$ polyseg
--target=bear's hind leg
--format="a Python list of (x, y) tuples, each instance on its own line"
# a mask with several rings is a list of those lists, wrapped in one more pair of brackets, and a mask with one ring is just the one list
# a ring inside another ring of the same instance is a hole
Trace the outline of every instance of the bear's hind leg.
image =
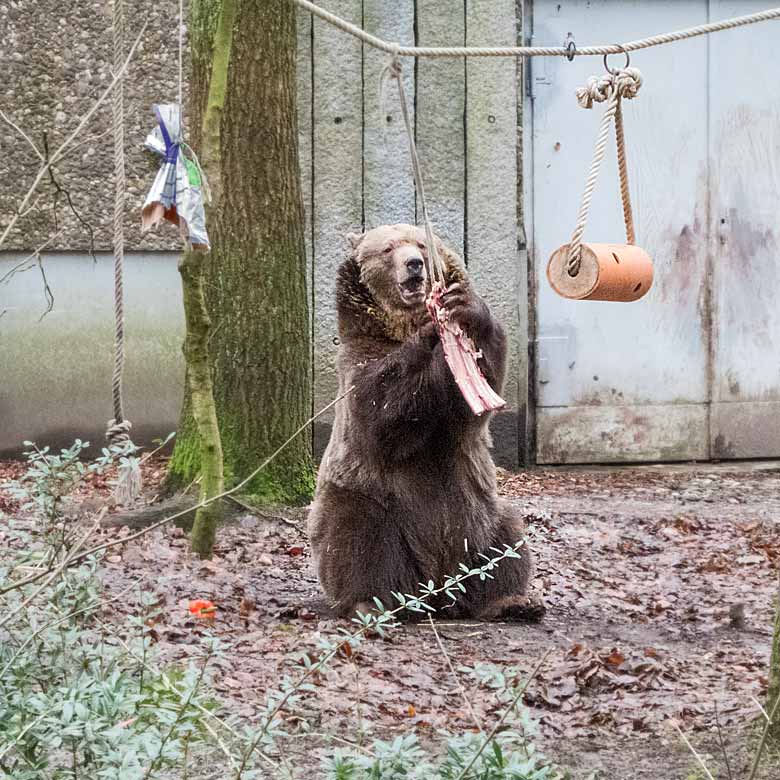
[[(485, 620), (495, 620), (536, 622), (543, 616), (545, 609), (541, 599), (535, 595), (529, 595), (529, 584), (534, 572), (533, 556), (526, 542), (517, 551), (520, 558), (508, 557), (500, 561), (492, 572), (493, 578), (480, 582), (473, 581), (474, 585), (467, 585), (469, 612), (475, 617)], [(507, 501), (499, 500), (497, 507), (500, 521), (499, 528), (491, 546), (503, 550), (505, 546), (513, 546), (526, 536), (524, 523), (517, 509)], [(484, 551), (487, 556), (496, 557), (493, 551)]]
[(353, 616), (356, 610), (366, 613), (375, 608), (373, 598), (377, 596), (388, 610), (396, 606), (390, 591), (415, 592), (421, 576), (418, 565), (403, 535), (397, 519), (377, 502), (361, 494), (329, 485), (316, 500), (309, 522), (310, 535), (317, 563), (319, 579), (331, 605), (342, 616)]

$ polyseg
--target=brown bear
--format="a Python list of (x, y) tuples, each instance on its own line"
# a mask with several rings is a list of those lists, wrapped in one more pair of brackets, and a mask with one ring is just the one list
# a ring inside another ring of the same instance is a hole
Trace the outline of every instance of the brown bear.
[[(477, 418), (467, 405), (444, 358), (438, 332), (427, 311), (426, 237), (422, 228), (403, 224), (378, 227), (351, 239), (353, 252), (338, 270), (336, 293), (340, 346), (337, 361), (340, 393), (355, 388), (336, 408), (334, 427), (322, 461), (308, 526), (320, 582), (333, 607), (341, 615), (370, 610), (375, 596), (388, 608), (398, 605), (390, 592), (419, 594), (419, 584), (433, 580), (438, 586), (463, 563), (471, 567), (484, 563), (478, 554), (517, 543), (524, 535), (523, 521), (515, 508), (497, 497), (495, 469), (491, 456), (487, 414)], [(506, 369), (506, 334), (472, 287), (456, 255), (435, 238), (446, 272), (443, 305), (482, 351), (478, 363), (489, 384), (500, 394)], [(523, 545), (520, 558), (503, 559), (488, 579), (470, 578), (453, 607), (448, 598), (432, 605), (449, 616), (512, 619), (533, 616), (526, 594), (533, 567), (530, 551)]]

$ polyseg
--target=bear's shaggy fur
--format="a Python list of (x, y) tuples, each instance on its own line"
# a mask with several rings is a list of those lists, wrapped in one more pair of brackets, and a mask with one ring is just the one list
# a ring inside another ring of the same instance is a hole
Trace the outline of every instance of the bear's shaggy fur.
[[(497, 498), (495, 468), (489, 452), (488, 416), (476, 417), (468, 408), (445, 361), (438, 334), (425, 308), (425, 233), (412, 225), (381, 226), (361, 236), (352, 236), (353, 252), (337, 271), (337, 302), (340, 345), (338, 357), (339, 390), (356, 387), (336, 408), (335, 425), (320, 467), (316, 496), (309, 517), (309, 532), (321, 584), (332, 605), (342, 615), (370, 609), (375, 596), (387, 606), (396, 605), (390, 591), (417, 594), (421, 581), (441, 584), (446, 576), (458, 573), (460, 562), (475, 567), (483, 562), (477, 554), (516, 543), (525, 533), (520, 515), (510, 504)], [(500, 394), (505, 372), (506, 341), (503, 329), (471, 287), (456, 255), (435, 239), (447, 269), (445, 306), (483, 352), (479, 365), (489, 383)], [(528, 617), (526, 591), (533, 567), (528, 546), (522, 546), (520, 559), (505, 559), (484, 583), (473, 577), (447, 615), (501, 618)]]

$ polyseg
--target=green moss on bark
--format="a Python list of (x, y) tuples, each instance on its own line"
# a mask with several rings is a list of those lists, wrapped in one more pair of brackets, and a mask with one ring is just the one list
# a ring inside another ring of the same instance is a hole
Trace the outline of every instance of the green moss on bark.
[[(215, 403), (223, 449), (225, 483), (229, 488), (247, 477), (311, 415), (310, 344), (303, 210), (297, 150), (296, 57), (295, 6), (287, 0), (192, 0), (193, 83), (192, 94), (193, 147), (199, 151), (216, 198), (206, 215), (212, 246), (204, 288), (211, 327), (208, 349)], [(312, 497), (314, 481), (310, 430), (305, 430), (246, 486), (245, 492), (261, 503), (300, 503)], [(171, 487), (189, 485), (200, 473), (200, 447), (197, 429), (192, 420), (192, 398), (186, 397), (169, 475)]]

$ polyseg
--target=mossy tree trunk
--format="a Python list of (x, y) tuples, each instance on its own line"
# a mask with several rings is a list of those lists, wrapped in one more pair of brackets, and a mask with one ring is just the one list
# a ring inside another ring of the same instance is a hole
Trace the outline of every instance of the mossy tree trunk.
[[(300, 187), (297, 148), (295, 5), (286, 0), (191, 0), (191, 32), (193, 70), (189, 127), (215, 196), (207, 215), (212, 248), (206, 271), (205, 296), (212, 325), (208, 349), (228, 485), (246, 477), (310, 415), (309, 341), (306, 287), (303, 201)], [(300, 436), (246, 487), (246, 493), (260, 502), (300, 502), (309, 499), (314, 484), (310, 437)], [(185, 485), (200, 473), (201, 455), (198, 430), (193, 417), (194, 399), (187, 393), (170, 470), (171, 482)], [(233, 23), (228, 31), (219, 27), (219, 21), (230, 15)], [(217, 112), (217, 124), (202, 123), (202, 118)], [(215, 78), (222, 80), (224, 91), (214, 88)]]
[[(192, 414), (199, 436), (201, 472), (200, 501), (214, 497), (224, 491), (222, 448), (214, 401), (208, 353), (208, 341), (210, 326), (203, 290), (205, 256), (199, 253), (185, 252), (179, 264), (179, 269), (182, 280), (186, 327), (186, 335), (184, 349)], [(211, 558), (220, 511), (219, 502), (214, 502), (197, 510), (191, 536), (192, 550), (202, 558)]]
[(768, 736), (775, 746), (780, 747), (780, 587), (778, 587), (775, 619), (770, 666), (768, 698), (766, 711), (774, 715)]

